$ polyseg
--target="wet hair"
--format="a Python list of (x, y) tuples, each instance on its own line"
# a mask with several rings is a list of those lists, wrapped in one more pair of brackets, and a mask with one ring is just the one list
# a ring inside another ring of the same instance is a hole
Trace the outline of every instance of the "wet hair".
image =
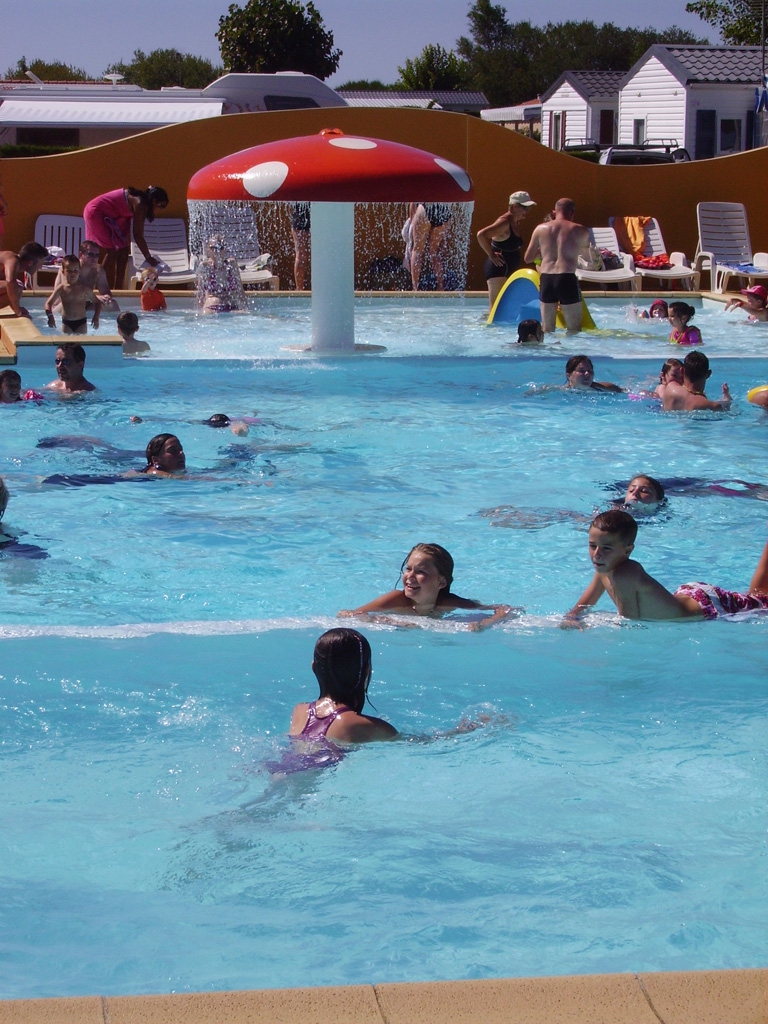
[(709, 373), (709, 361), (706, 355), (698, 350), (695, 350), (688, 353), (683, 361), (684, 373), (690, 380), (699, 381), (706, 379)]
[(317, 640), (314, 650), (312, 668), (320, 687), (320, 697), (330, 697), (336, 704), (343, 703), (359, 714), (364, 706), (371, 674), (371, 649), (368, 640), (358, 631), (348, 628), (335, 628), (326, 632)]
[(153, 186), (149, 186), (146, 190), (142, 190), (131, 187), (126, 187), (126, 192), (130, 195), (139, 198), (146, 209), (146, 218), (150, 223), (155, 219), (154, 207), (158, 204), (168, 204), (169, 200), (168, 196), (165, 190), (159, 187)]
[(76, 362), (85, 364), (86, 352), (81, 344), (69, 342), (65, 342), (58, 346), (58, 349), (63, 351), (67, 357), (71, 357)]
[(594, 366), (591, 359), (585, 355), (581, 354), (572, 356), (566, 363), (565, 372), (568, 375), (575, 371), (578, 365), (582, 362), (588, 363), (594, 372)]
[(139, 328), (139, 320), (137, 314), (132, 311), (122, 311), (117, 317), (116, 321), (117, 327), (127, 333), (133, 334)]
[(663, 485), (656, 479), (649, 475), (644, 473), (634, 475), (629, 482), (630, 487), (634, 481), (641, 480), (646, 480), (654, 490), (656, 495), (656, 500), (659, 502), (663, 501), (665, 497), (665, 491)]
[(147, 462), (147, 468), (151, 468), (153, 464), (154, 459), (161, 454), (166, 443), (170, 440), (180, 441), (176, 435), (169, 433), (162, 433), (153, 437), (147, 445), (145, 454)]
[(636, 520), (628, 513), (622, 510), (613, 509), (601, 513), (592, 520), (590, 526), (601, 531), (618, 535), (621, 541), (627, 544), (634, 544), (637, 535), (638, 527)]
[(454, 560), (448, 551), (440, 545), (431, 543), (418, 543), (411, 550), (403, 561), (400, 570), (401, 575), (409, 559), (414, 552), (419, 552), (427, 556), (433, 563), (439, 574), (445, 578), (446, 582), (445, 586), (441, 588), (438, 594), (438, 601), (449, 594), (453, 580)]
[(231, 422), (230, 418), (225, 414), (221, 413), (217, 413), (212, 415), (206, 420), (203, 421), (204, 424), (214, 428), (221, 428), (229, 426)]
[(9, 497), (9, 493), (6, 485), (2, 478), (0, 478), (0, 513), (4, 513), (8, 503)]
[(49, 255), (48, 249), (40, 243), (34, 241), (26, 243), (22, 246), (18, 253), (19, 259), (23, 261), (30, 260), (37, 260), (47, 258)]
[(660, 381), (665, 374), (669, 373), (669, 371), (675, 367), (683, 368), (684, 364), (681, 360), (674, 358), (670, 358), (665, 361), (660, 372)]
[(5, 381), (12, 381), (15, 383), (21, 384), (21, 375), (15, 370), (11, 369), (0, 371), (0, 388)]
[(73, 254), (69, 254), (63, 258), (61, 263), (62, 269), (65, 269), (74, 266), (80, 267), (80, 261), (78, 256)]
[(669, 304), (668, 309), (669, 315), (676, 315), (686, 318), (686, 322), (693, 318), (696, 312), (694, 307), (688, 303), (683, 301), (676, 301)]
[(518, 324), (518, 334), (517, 343), (525, 343), (529, 338), (537, 336), (541, 326), (540, 320), (532, 319), (525, 319)]

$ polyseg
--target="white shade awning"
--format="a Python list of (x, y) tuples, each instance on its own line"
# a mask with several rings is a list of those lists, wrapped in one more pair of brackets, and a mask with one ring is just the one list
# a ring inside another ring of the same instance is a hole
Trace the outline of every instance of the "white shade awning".
[(105, 127), (134, 126), (150, 128), (218, 116), (222, 113), (222, 100), (198, 100), (187, 102), (168, 100), (163, 102), (118, 100), (93, 100), (5, 99), (0, 106), (0, 126), (37, 127)]

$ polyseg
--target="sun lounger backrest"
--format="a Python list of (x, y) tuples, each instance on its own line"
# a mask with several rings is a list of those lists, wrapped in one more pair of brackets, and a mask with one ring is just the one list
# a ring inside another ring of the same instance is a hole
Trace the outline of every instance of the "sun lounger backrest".
[(697, 216), (699, 228), (699, 252), (712, 252), (717, 262), (730, 264), (751, 263), (753, 258), (750, 241), (745, 207), (741, 204), (733, 203), (699, 203), (697, 207)]
[[(165, 263), (175, 272), (190, 272), (190, 258), (188, 249), (185, 222), (180, 218), (156, 218), (153, 222), (144, 224), (144, 235), (150, 252)], [(132, 242), (132, 259), (137, 269), (143, 263), (144, 257), (134, 242)]]
[(227, 255), (235, 258), (238, 263), (247, 263), (257, 258), (261, 254), (254, 210), (250, 204), (234, 202), (211, 204), (211, 210), (206, 212), (204, 222), (195, 224), (194, 230), (190, 237), (190, 250), (200, 258), (205, 258), (205, 249), (208, 239), (215, 236), (221, 236), (225, 241)]
[(82, 217), (77, 216), (50, 214), (43, 214), (37, 217), (35, 228), (35, 241), (47, 247), (56, 246), (62, 249), (68, 255), (72, 254), (77, 255), (84, 236), (85, 223)]
[(606, 249), (613, 253), (618, 255), (620, 251), (615, 231), (612, 227), (595, 227), (589, 229), (590, 243), (598, 249)]

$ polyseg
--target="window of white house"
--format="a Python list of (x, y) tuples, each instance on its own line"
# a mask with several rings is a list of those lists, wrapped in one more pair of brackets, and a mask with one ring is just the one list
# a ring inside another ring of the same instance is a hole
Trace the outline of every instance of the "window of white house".
[(720, 153), (737, 152), (741, 150), (742, 126), (741, 119), (721, 119), (720, 124)]
[(646, 136), (645, 131), (646, 126), (645, 119), (635, 119), (633, 122), (633, 145), (642, 145), (645, 141)]

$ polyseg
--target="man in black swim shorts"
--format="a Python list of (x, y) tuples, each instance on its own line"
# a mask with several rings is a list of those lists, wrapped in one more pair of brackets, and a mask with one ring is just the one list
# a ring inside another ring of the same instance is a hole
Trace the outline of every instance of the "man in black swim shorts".
[(588, 248), (589, 236), (586, 228), (575, 222), (575, 204), (572, 199), (562, 198), (556, 203), (553, 220), (538, 226), (534, 231), (524, 258), (526, 263), (533, 263), (536, 258), (541, 257), (540, 284), (540, 304), (544, 332), (551, 333), (555, 331), (558, 303), (562, 311), (568, 332), (572, 334), (581, 330), (583, 305), (575, 271), (579, 255)]

